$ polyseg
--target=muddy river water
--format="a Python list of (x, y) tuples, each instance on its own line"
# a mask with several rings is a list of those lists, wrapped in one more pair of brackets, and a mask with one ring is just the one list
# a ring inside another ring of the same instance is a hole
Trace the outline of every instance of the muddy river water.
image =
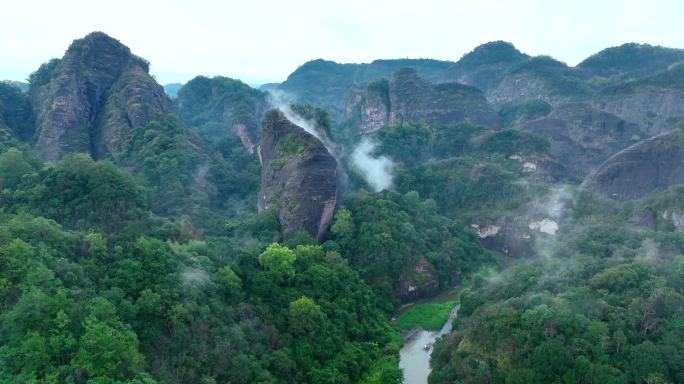
[(458, 306), (452, 309), (451, 315), (439, 331), (426, 331), (420, 328), (413, 330), (400, 351), (400, 366), (403, 370), (404, 374), (404, 384), (426, 384), (430, 370), (429, 362), (432, 351), (432, 343), (439, 337), (450, 332), (452, 328), (452, 323), (458, 311)]

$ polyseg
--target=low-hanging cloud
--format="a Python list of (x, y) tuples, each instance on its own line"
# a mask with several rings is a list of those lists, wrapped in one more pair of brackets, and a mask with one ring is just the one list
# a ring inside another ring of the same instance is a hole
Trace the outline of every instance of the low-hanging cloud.
[(307, 120), (303, 118), (292, 110), (291, 105), (294, 100), (294, 98), (284, 92), (277, 90), (268, 91), (269, 96), (268, 100), (271, 107), (280, 110), (290, 122), (302, 128), (307, 132), (319, 139), (325, 145), (328, 147), (323, 138), (325, 136), (318, 132), (318, 130), (314, 122)]
[(367, 183), (377, 192), (391, 187), (393, 183), (393, 170), (394, 164), (392, 160), (385, 156), (374, 157), (373, 153), (377, 144), (370, 139), (366, 137), (356, 146), (351, 155), (352, 163), (362, 174)]

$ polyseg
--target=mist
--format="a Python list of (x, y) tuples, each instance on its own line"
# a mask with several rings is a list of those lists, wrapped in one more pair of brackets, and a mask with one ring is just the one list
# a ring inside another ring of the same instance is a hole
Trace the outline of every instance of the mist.
[(365, 136), (352, 152), (351, 157), (353, 165), (359, 170), (366, 181), (373, 189), (376, 192), (391, 188), (393, 184), (393, 170), (394, 164), (392, 160), (385, 156), (374, 157), (373, 154), (377, 144)]
[(282, 91), (276, 90), (268, 90), (268, 100), (271, 107), (281, 111), (289, 121), (302, 128), (307, 132), (319, 139), (326, 147), (330, 151), (328, 140), (324, 140), (325, 135), (322, 135), (318, 130), (314, 122), (304, 119), (292, 110), (291, 105), (295, 100), (295, 98)]
[(268, 100), (271, 107), (277, 109), (282, 112), (289, 121), (305, 130), (305, 131), (318, 139), (325, 147), (330, 154), (337, 161), (337, 176), (341, 189), (345, 191), (348, 184), (348, 175), (344, 167), (339, 149), (326, 132), (320, 132), (316, 122), (304, 118), (292, 110), (291, 105), (296, 99), (285, 92), (278, 90), (270, 90), (268, 93)]

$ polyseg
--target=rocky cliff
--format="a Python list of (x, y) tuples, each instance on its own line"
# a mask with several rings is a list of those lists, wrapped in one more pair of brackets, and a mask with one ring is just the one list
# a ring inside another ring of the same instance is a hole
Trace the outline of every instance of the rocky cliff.
[(601, 165), (582, 185), (586, 188), (616, 200), (625, 200), (638, 198), (652, 191), (662, 190), (677, 184), (684, 183), (684, 133), (678, 129), (640, 142), (625, 149), (612, 156)]
[(344, 111), (344, 100), (350, 88), (367, 84), (382, 78), (388, 78), (400, 68), (413, 68), (424, 78), (429, 81), (438, 82), (442, 80), (446, 69), (451, 66), (452, 62), (427, 59), (376, 60), (370, 63), (358, 64), (344, 64), (318, 59), (305, 63), (290, 74), (285, 82), (277, 85), (276, 89), (286, 92), (297, 101), (306, 103), (327, 109), (335, 119), (341, 117)]
[(434, 123), (441, 124), (466, 122), (488, 126), (499, 126), (498, 117), (493, 113), (481, 91), (473, 87), (455, 83), (431, 84), (419, 77), (417, 71), (409, 68), (405, 68), (396, 72), (390, 81), (381, 80), (370, 84), (364, 89), (356, 89), (351, 92), (347, 100), (345, 111), (347, 119), (357, 119), (360, 132), (364, 134), (370, 133), (387, 124), (396, 124), (405, 122), (418, 123)]
[(523, 61), (513, 66), (503, 74), (497, 84), (489, 88), (486, 93), (488, 100), (495, 105), (499, 105), (527, 99), (537, 99), (542, 100), (554, 106), (571, 101), (581, 100), (591, 96), (593, 91), (592, 85), (587, 82), (588, 75), (577, 69), (566, 65), (566, 64), (547, 56), (538, 56)]
[(596, 101), (597, 107), (612, 113), (628, 121), (636, 123), (651, 135), (655, 135), (667, 132), (674, 126), (684, 119), (684, 63), (678, 63), (671, 66), (665, 70), (639, 80), (627, 82), (606, 89), (597, 96)]
[(288, 121), (282, 113), (272, 109), (265, 115), (257, 145), (257, 151), (262, 167), (257, 206), (259, 211), (276, 209), (285, 237), (291, 237), (299, 231), (304, 230), (319, 240), (323, 237), (332, 219), (337, 199), (336, 171), (337, 163), (320, 141), (300, 127)]
[(433, 296), (439, 290), (439, 278), (434, 266), (424, 257), (420, 257), (413, 264), (406, 267), (401, 274), (395, 283), (395, 292), (398, 298), (403, 302), (409, 302), (424, 298)]
[(118, 41), (100, 32), (94, 32), (72, 43), (62, 59), (46, 63), (32, 76), (29, 94), (37, 119), (37, 134), (36, 147), (43, 158), (47, 160), (58, 159), (71, 152), (87, 152), (94, 158), (118, 157), (124, 147), (126, 138), (132, 129), (142, 126), (154, 118), (172, 112), (172, 106), (164, 91), (148, 73), (149, 66), (146, 61), (132, 54), (129, 49)]
[(578, 105), (557, 109), (549, 115), (523, 124), (521, 129), (534, 133), (547, 139), (550, 144), (550, 155), (565, 168), (566, 176), (570, 177), (583, 178), (613, 154), (648, 137), (636, 124), (629, 123), (612, 114), (584, 106)]
[(207, 78), (203, 76), (198, 76), (190, 81), (178, 91), (176, 105), (179, 114), (187, 126), (202, 136), (214, 139), (229, 134), (237, 135), (247, 151), (253, 153), (261, 121), (268, 105), (266, 93), (252, 88), (241, 81), (223, 77)]

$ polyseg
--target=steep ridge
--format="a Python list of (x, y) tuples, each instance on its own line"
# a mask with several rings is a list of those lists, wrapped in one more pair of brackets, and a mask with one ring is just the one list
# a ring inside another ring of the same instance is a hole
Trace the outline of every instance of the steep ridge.
[(578, 68), (592, 75), (618, 81), (631, 80), (649, 76), (657, 72), (665, 69), (672, 64), (684, 60), (684, 50), (651, 45), (647, 44), (628, 43), (615, 47), (607, 48), (589, 57), (578, 64)]
[(37, 150), (46, 161), (58, 159), (71, 152), (89, 153), (95, 159), (110, 157), (117, 158), (123, 150), (125, 139), (132, 130), (145, 124), (154, 118), (172, 112), (172, 104), (162, 89), (149, 74), (149, 64), (143, 59), (132, 54), (129, 49), (118, 41), (100, 32), (94, 32), (72, 43), (62, 59), (52, 61), (42, 66), (31, 78), (30, 96), (37, 119)]
[(344, 100), (349, 89), (354, 86), (360, 86), (382, 78), (388, 78), (399, 69), (405, 67), (414, 68), (422, 77), (435, 82), (441, 81), (447, 68), (453, 64), (452, 62), (427, 59), (413, 59), (377, 60), (367, 64), (343, 64), (320, 59), (307, 62), (298, 68), (282, 83), (278, 85), (275, 89), (288, 93), (299, 102), (307, 103), (316, 106), (326, 108), (337, 119), (343, 114)]
[(584, 105), (561, 107), (549, 115), (523, 124), (521, 129), (538, 135), (547, 139), (550, 144), (550, 154), (558, 163), (563, 165), (569, 177), (582, 178), (613, 154), (643, 139), (649, 137), (635, 124), (626, 122), (614, 115), (585, 106)]
[(651, 135), (658, 135), (670, 130), (675, 125), (684, 119), (684, 63), (677, 63), (665, 70), (639, 80), (628, 82), (608, 88), (599, 94), (597, 101), (597, 107), (612, 113), (628, 121), (638, 124)]
[(266, 93), (252, 88), (241, 81), (223, 77), (207, 78), (199, 75), (190, 81), (178, 91), (176, 102), (177, 110), (183, 121), (199, 135), (205, 138), (213, 138), (222, 137), (228, 134), (233, 134), (239, 137), (243, 145), (248, 152), (253, 153), (259, 130), (259, 126), (268, 105)]
[(502, 41), (495, 41), (483, 44), (477, 47), (472, 51), (466, 54), (457, 62), (448, 68), (445, 72), (445, 80), (450, 81), (454, 81), (476, 87), (484, 91), (487, 91), (496, 85), (502, 76), (514, 66), (528, 59), (529, 56), (519, 51), (510, 43)]
[(617, 200), (628, 200), (638, 198), (652, 191), (664, 190), (673, 185), (684, 183), (684, 133), (680, 130), (675, 130), (637, 143), (617, 153), (604, 162), (595, 173), (590, 176), (582, 185), (586, 188)]
[(257, 206), (259, 211), (273, 210), (277, 212), (285, 237), (290, 238), (302, 229), (320, 241), (331, 223), (336, 204), (337, 195), (336, 174), (337, 163), (320, 141), (300, 127), (288, 121), (283, 112), (272, 110), (265, 115), (257, 146), (257, 151), (262, 167)]
[(355, 89), (350, 92), (345, 108), (346, 119), (354, 119), (358, 121), (359, 131), (364, 134), (370, 133), (385, 125), (407, 122), (418, 123), (435, 123), (440, 124), (466, 122), (489, 126), (499, 126), (497, 117), (490, 108), (482, 92), (476, 88), (456, 83), (431, 84), (421, 78), (415, 70), (409, 68), (405, 68), (396, 72), (390, 81), (382, 80), (373, 83), (362, 89)]

